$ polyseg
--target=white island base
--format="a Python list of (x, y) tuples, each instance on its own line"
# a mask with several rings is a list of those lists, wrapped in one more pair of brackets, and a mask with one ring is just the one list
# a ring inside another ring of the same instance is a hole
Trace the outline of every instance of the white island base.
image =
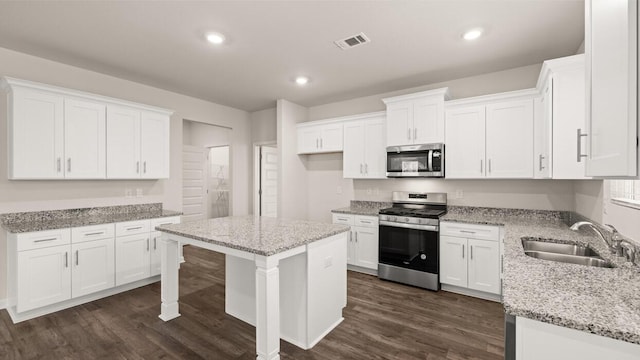
[(225, 311), (233, 316), (256, 326), (256, 351), (258, 360), (279, 360), (280, 338), (304, 349), (310, 349), (343, 320), (341, 311), (346, 305), (346, 277), (347, 231), (269, 256), (259, 255), (213, 243), (172, 234), (164, 233), (162, 244), (161, 291), (162, 301), (160, 318), (165, 321), (180, 317), (178, 301), (179, 287), (178, 266), (178, 242), (226, 254), (226, 287)]

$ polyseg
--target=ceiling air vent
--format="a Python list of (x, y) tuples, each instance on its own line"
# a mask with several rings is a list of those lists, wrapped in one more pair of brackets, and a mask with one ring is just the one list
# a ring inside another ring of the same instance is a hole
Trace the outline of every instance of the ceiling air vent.
[(340, 40), (334, 41), (334, 42), (337, 46), (343, 50), (345, 50), (364, 44), (371, 42), (367, 36), (363, 33), (359, 33), (351, 37)]

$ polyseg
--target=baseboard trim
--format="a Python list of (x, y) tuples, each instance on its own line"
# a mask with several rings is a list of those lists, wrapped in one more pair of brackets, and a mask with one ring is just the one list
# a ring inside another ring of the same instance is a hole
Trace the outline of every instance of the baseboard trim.
[(6, 309), (8, 304), (8, 299), (0, 299), (0, 310)]
[(152, 277), (116, 287), (108, 289), (102, 291), (54, 304), (20, 313), (16, 313), (16, 306), (6, 307), (6, 309), (14, 324), (48, 314), (66, 309), (93, 301), (144, 286), (160, 281), (160, 275)]
[(378, 276), (378, 271), (373, 269), (370, 269), (348, 264), (347, 266), (347, 270), (366, 274), (374, 276)]
[(316, 344), (320, 342), (323, 338), (336, 328), (344, 319), (343, 317), (340, 317), (336, 322), (329, 327), (321, 334), (315, 339), (309, 343), (309, 347), (304, 350), (307, 350), (313, 348)]
[(501, 295), (484, 292), (471, 289), (454, 286), (453, 285), (441, 284), (441, 290), (455, 293), (468, 296), (479, 298), (486, 300), (502, 303), (502, 299)]

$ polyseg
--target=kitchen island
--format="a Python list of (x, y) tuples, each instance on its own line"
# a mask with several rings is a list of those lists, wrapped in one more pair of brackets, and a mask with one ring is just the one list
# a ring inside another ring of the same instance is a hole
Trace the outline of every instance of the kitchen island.
[(257, 358), (267, 360), (279, 359), (280, 339), (286, 340), (304, 349), (311, 348), (342, 321), (342, 310), (346, 305), (346, 265), (348, 226), (253, 216), (242, 216), (212, 219), (160, 226), (155, 229), (163, 232), (161, 275), (161, 293), (162, 301), (160, 318), (166, 322), (180, 316), (178, 301), (179, 288), (178, 243), (187, 244), (226, 254), (225, 297), (225, 311), (231, 315), (256, 326), (256, 346)]

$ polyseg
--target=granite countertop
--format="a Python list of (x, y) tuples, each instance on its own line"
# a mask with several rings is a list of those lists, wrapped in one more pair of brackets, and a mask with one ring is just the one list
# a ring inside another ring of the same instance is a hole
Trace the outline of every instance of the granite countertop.
[(269, 256), (334, 235), (350, 230), (349, 226), (306, 221), (254, 216), (232, 216), (227, 217), (181, 223), (177, 224), (158, 226), (156, 230), (193, 239), (253, 253), (258, 255)]
[(388, 202), (366, 201), (355, 201), (351, 201), (350, 207), (346, 207), (332, 210), (332, 213), (336, 213), (356, 215), (373, 216), (377, 216), (380, 209), (391, 207), (392, 203)]
[[(500, 225), (504, 226), (504, 260), (503, 301), (505, 313), (587, 332), (640, 345), (640, 268), (610, 253), (600, 238), (590, 229), (584, 228), (579, 232), (571, 231), (562, 219), (542, 216), (529, 216), (485, 213), (481, 214), (465, 213), (450, 212), (440, 220), (481, 224)], [(522, 237), (528, 237), (558, 242), (572, 242), (590, 246), (615, 268), (601, 268), (535, 259), (525, 255), (521, 241)]]
[(4, 214), (0, 214), (0, 225), (9, 232), (14, 233), (21, 233), (65, 228), (140, 220), (166, 217), (181, 216), (181, 212), (162, 209), (161, 204), (146, 204), (142, 205), (130, 205), (93, 208), (74, 209), (18, 213)]

